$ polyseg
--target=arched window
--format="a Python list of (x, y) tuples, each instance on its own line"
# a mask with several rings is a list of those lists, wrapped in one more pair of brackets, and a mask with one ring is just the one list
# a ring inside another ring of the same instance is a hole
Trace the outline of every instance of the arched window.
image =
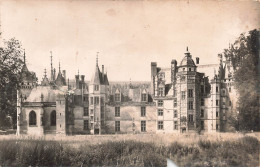
[(50, 119), (51, 121), (51, 126), (56, 126), (56, 112), (54, 109), (51, 113)]
[(32, 110), (29, 114), (29, 125), (36, 125), (37, 122), (36, 115), (35, 111)]

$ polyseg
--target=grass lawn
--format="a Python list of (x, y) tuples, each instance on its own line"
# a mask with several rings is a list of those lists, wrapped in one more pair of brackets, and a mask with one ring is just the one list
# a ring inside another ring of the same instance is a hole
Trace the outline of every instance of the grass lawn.
[(116, 135), (86, 136), (55, 136), (45, 136), (41, 138), (25, 136), (0, 136), (0, 166), (167, 166), (167, 158), (172, 160), (179, 166), (255, 166), (259, 166), (259, 145), (258, 134), (252, 134), (248, 135), (227, 133), (200, 135), (195, 134), (183, 135), (154, 134), (138, 135)]

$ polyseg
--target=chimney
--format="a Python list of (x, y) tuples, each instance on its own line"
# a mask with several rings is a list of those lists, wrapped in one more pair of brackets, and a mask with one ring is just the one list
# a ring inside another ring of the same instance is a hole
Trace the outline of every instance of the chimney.
[(76, 83), (76, 89), (79, 89), (79, 75), (75, 75)]
[(196, 64), (199, 64), (199, 57), (196, 57)]
[(63, 72), (63, 76), (66, 82), (66, 70), (61, 71)]
[(85, 82), (84, 81), (85, 75), (81, 75), (81, 84), (82, 84), (81, 86), (84, 90), (85, 88), (85, 83), (84, 85)]
[(84, 82), (85, 75), (81, 75), (81, 81)]

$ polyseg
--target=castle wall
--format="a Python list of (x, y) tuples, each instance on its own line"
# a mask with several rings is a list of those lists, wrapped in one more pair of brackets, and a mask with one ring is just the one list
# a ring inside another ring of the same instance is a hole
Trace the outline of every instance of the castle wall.
[[(136, 105), (110, 105), (106, 107), (105, 119), (106, 133), (111, 134), (117, 133), (121, 134), (126, 133), (155, 133), (156, 129), (156, 109), (154, 105), (143, 105), (140, 104)], [(119, 132), (115, 132), (115, 121), (120, 121), (120, 130)], [(146, 130), (145, 132), (141, 132), (141, 121), (146, 121)], [(120, 107), (120, 117), (115, 117), (115, 106)], [(146, 108), (146, 116), (142, 117), (141, 114), (141, 106), (145, 106)]]

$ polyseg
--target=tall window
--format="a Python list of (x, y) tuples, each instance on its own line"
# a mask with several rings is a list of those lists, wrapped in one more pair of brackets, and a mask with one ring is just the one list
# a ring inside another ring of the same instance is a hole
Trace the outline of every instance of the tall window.
[(158, 109), (158, 116), (163, 116), (163, 109)]
[(174, 121), (174, 130), (178, 130), (178, 121)]
[(216, 92), (218, 92), (218, 85), (216, 88)]
[(231, 92), (231, 87), (229, 87), (229, 92)]
[(219, 115), (218, 111), (216, 111), (216, 117), (220, 116)]
[(174, 118), (177, 118), (177, 110), (174, 110)]
[(174, 99), (174, 107), (177, 107), (177, 99)]
[(89, 114), (88, 107), (84, 107), (84, 116), (89, 116)]
[(163, 101), (162, 100), (158, 100), (158, 107), (164, 106), (163, 105)]
[(93, 97), (90, 98), (91, 104), (92, 106), (93, 104)]
[(141, 121), (141, 132), (146, 132), (146, 121)]
[(94, 90), (97, 91), (99, 91), (99, 85), (95, 85), (95, 86)]
[(159, 93), (158, 91), (159, 96), (163, 96), (164, 94), (163, 90), (165, 90), (163, 88), (159, 88)]
[(89, 110), (92, 112), (89, 113), (94, 114), (94, 110), (93, 109)]
[(190, 110), (193, 109), (193, 101), (189, 101), (188, 106), (189, 111)]
[(204, 130), (204, 121), (201, 121), (201, 130)]
[(141, 107), (141, 117), (145, 117), (146, 115), (146, 107)]
[(193, 89), (189, 89), (188, 92), (188, 97), (191, 98), (193, 97)]
[(220, 105), (219, 104), (219, 100), (216, 100), (216, 106)]
[(99, 97), (95, 97), (94, 100), (94, 102), (97, 106), (99, 103)]
[(104, 110), (104, 106), (101, 106), (101, 119), (103, 119), (105, 114)]
[(158, 121), (158, 130), (162, 130), (163, 128), (163, 121)]
[(120, 101), (120, 95), (121, 94), (117, 93), (115, 95), (115, 101), (118, 102)]
[(83, 101), (88, 102), (88, 95), (84, 95), (83, 100)]
[(88, 130), (89, 128), (89, 121), (88, 120), (84, 120), (84, 130)]
[(185, 99), (186, 97), (186, 92), (185, 91), (181, 91), (182, 97), (182, 99)]
[(51, 118), (50, 116), (51, 120), (50, 123), (51, 121), (51, 126), (56, 126), (56, 111), (54, 109), (51, 113)]
[(201, 99), (201, 106), (204, 106), (204, 99)]
[(120, 131), (120, 121), (115, 121), (115, 131), (118, 132)]
[(120, 117), (120, 107), (115, 107), (115, 117)]
[(102, 105), (104, 105), (104, 97), (102, 97), (100, 98), (101, 104)]
[(201, 109), (201, 116), (203, 119), (204, 115), (204, 111), (205, 110)]
[(217, 123), (216, 125), (216, 130), (220, 129), (219, 128), (219, 125)]
[(36, 125), (37, 121), (36, 120), (36, 115), (35, 111), (31, 111), (29, 115), (29, 125)]
[(188, 117), (189, 121), (189, 122), (193, 122), (193, 115), (191, 114), (190, 113)]
[(204, 94), (204, 85), (201, 85), (201, 94)]
[(143, 101), (147, 101), (147, 94), (142, 94), (141, 97), (142, 95), (141, 100)]

